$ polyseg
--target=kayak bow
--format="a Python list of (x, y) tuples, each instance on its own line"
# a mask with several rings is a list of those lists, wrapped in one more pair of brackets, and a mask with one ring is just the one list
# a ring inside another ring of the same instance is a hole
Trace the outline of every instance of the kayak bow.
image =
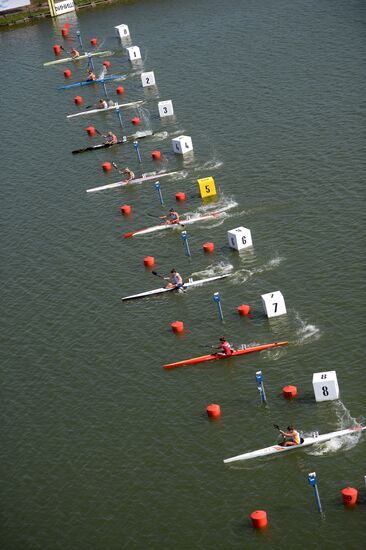
[(154, 233), (160, 231), (170, 229), (183, 229), (186, 225), (190, 225), (197, 222), (211, 220), (213, 218), (222, 216), (226, 213), (223, 211), (221, 212), (215, 212), (203, 215), (190, 218), (181, 219), (179, 223), (171, 224), (167, 224), (165, 223), (154, 226), (148, 228), (137, 230), (133, 232), (125, 233), (124, 236), (126, 238)]
[(315, 434), (309, 437), (305, 437), (302, 444), (285, 447), (280, 445), (275, 445), (254, 451), (235, 456), (224, 460), (223, 463), (228, 463), (271, 455), (286, 452), (315, 444), (324, 442), (334, 438), (352, 434), (365, 430), (366, 427), (360, 426), (356, 427), (323, 434)]
[(227, 359), (231, 357), (238, 356), (246, 354), (253, 352), (259, 352), (268, 349), (285, 345), (289, 344), (286, 340), (282, 342), (280, 342), (258, 345), (234, 351), (232, 355), (228, 356), (213, 354), (201, 356), (164, 365), (163, 368), (166, 369), (170, 369), (183, 366), (196, 364), (209, 361), (216, 360)]

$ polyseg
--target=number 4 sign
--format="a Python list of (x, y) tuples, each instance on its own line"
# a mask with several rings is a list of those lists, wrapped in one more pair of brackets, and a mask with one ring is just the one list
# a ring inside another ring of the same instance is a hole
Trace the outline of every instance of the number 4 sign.
[(276, 317), (287, 313), (286, 308), (284, 297), (280, 291), (273, 292), (261, 295), (263, 307), (266, 314), (268, 318)]

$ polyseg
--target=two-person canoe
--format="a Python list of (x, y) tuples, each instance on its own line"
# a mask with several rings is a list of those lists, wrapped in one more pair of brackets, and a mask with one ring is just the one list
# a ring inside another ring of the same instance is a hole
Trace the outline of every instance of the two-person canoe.
[(59, 91), (76, 87), (85, 86), (97, 83), (98, 84), (102, 84), (105, 82), (112, 80), (119, 79), (123, 79), (128, 76), (127, 73), (126, 74), (116, 75), (104, 76), (106, 77), (94, 80), (88, 80), (70, 84), (61, 86), (56, 89)]
[(356, 426), (356, 427), (323, 434), (314, 434), (313, 436), (305, 437), (303, 443), (298, 445), (288, 446), (275, 445), (254, 451), (249, 452), (242, 454), (223, 460), (224, 463), (230, 463), (238, 461), (247, 460), (254, 458), (263, 457), (276, 454), (283, 454), (291, 451), (298, 450), (304, 447), (325, 442), (334, 438), (348, 435), (358, 433), (366, 429), (366, 427), (360, 426)]
[(164, 230), (173, 229), (182, 229), (186, 226), (197, 222), (204, 221), (208, 221), (221, 216), (225, 215), (224, 211), (219, 212), (215, 212), (207, 214), (202, 215), (198, 215), (194, 217), (186, 218), (181, 219), (179, 223), (170, 224), (165, 223), (154, 226), (147, 228), (138, 230), (124, 234), (124, 238), (130, 238), (136, 236), (140, 236), (153, 233)]
[(127, 142), (132, 142), (138, 139), (141, 139), (145, 137), (152, 136), (153, 132), (150, 130), (146, 131), (141, 131), (131, 135), (127, 136), (123, 136), (121, 140), (119, 140), (115, 143), (107, 143), (99, 144), (76, 150), (72, 151), (72, 154), (77, 154), (89, 151), (97, 150), (103, 148), (108, 148), (116, 145), (123, 144)]
[(279, 342), (259, 345), (248, 347), (234, 351), (230, 356), (220, 355), (213, 353), (213, 354), (196, 357), (164, 365), (163, 368), (168, 369), (185, 366), (192, 365), (209, 361), (225, 359), (242, 355), (254, 352), (259, 352), (264, 350), (286, 345), (288, 344), (287, 340), (282, 342)]

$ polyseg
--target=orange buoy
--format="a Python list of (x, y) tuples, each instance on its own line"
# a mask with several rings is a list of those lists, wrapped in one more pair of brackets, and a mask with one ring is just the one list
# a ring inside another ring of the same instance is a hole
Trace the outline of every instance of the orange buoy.
[(257, 510), (257, 511), (252, 512), (250, 516), (251, 517), (252, 525), (255, 528), (259, 529), (263, 528), (267, 526), (267, 515), (266, 511), (261, 510)]
[(64, 72), (64, 77), (66, 78), (70, 78), (72, 75), (72, 73), (70, 69), (65, 69)]
[(125, 90), (123, 86), (118, 86), (116, 89), (116, 93), (119, 95), (123, 95), (125, 92)]
[(213, 252), (215, 247), (213, 242), (207, 242), (203, 244), (203, 249), (205, 253), (211, 253)]
[(59, 55), (61, 52), (61, 46), (57, 44), (53, 45), (54, 54), (57, 55)]
[(97, 44), (97, 38), (93, 38), (90, 40), (90, 44), (93, 46), (96, 46)]
[(131, 123), (134, 125), (139, 125), (141, 123), (141, 119), (139, 117), (135, 117), (131, 119)]
[(186, 196), (184, 192), (180, 192), (176, 193), (175, 197), (178, 202), (181, 202), (186, 200)]
[(162, 159), (161, 158), (161, 152), (157, 150), (153, 150), (151, 155), (153, 159), (158, 160)]
[(96, 134), (95, 128), (91, 126), (86, 129), (86, 130), (89, 136), (90, 136), (94, 137)]
[(283, 394), (286, 399), (291, 399), (296, 397), (297, 393), (297, 388), (294, 386), (290, 385), (283, 387)]
[(151, 267), (155, 265), (155, 258), (151, 256), (148, 256), (144, 258), (144, 265), (147, 267)]
[(206, 410), (208, 417), (212, 418), (216, 418), (220, 417), (221, 413), (221, 410), (219, 405), (217, 404), (209, 404), (211, 405), (207, 406)]
[(65, 23), (63, 28), (68, 29), (72, 26), (71, 25), (70, 23)]
[(106, 60), (104, 62), (103, 60), (103, 65), (108, 69), (109, 69), (111, 65), (110, 61)]
[(172, 322), (171, 325), (172, 331), (175, 333), (182, 333), (184, 330), (184, 323), (181, 321), (174, 321), (176, 322)]
[(103, 171), (108, 172), (112, 170), (112, 164), (109, 162), (107, 161), (102, 164)]
[(246, 316), (250, 314), (251, 310), (250, 306), (246, 304), (242, 304), (237, 308), (238, 314), (242, 316)]
[(356, 504), (357, 502), (358, 494), (358, 490), (352, 487), (347, 487), (341, 491), (343, 500), (343, 504), (346, 506), (352, 506)]
[(68, 29), (66, 28), (62, 28), (61, 33), (63, 38), (69, 37), (68, 36)]
[(77, 105), (81, 105), (83, 104), (83, 100), (82, 96), (75, 96), (74, 99), (74, 103)]
[(126, 204), (120, 207), (120, 210), (123, 215), (127, 215), (131, 214), (132, 208), (130, 205)]

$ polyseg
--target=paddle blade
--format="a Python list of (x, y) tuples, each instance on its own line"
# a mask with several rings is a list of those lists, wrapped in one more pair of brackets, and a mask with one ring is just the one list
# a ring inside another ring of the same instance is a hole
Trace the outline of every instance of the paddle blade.
[(276, 424), (272, 424), (274, 425), (272, 426), (278, 430), (280, 430), (280, 427)]

